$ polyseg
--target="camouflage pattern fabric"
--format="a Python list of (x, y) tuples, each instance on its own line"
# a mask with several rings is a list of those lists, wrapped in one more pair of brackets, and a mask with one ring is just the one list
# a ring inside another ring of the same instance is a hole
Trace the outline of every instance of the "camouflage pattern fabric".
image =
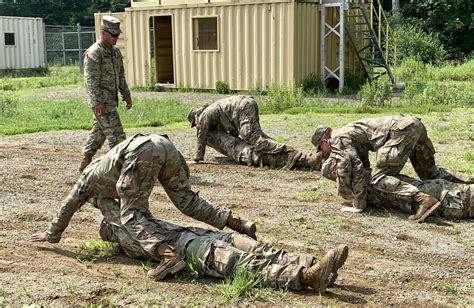
[(226, 132), (235, 137), (240, 136), (243, 140), (264, 153), (278, 153), (283, 145), (275, 141), (265, 134), (260, 127), (258, 107), (256, 102), (251, 96), (232, 96), (215, 102), (203, 110), (196, 121), (197, 135), (198, 143), (194, 160), (199, 161), (204, 159), (205, 149), (210, 131), (221, 131)]
[(109, 147), (112, 148), (125, 139), (125, 134), (119, 116), (117, 109), (118, 103), (118, 91), (124, 100), (130, 100), (130, 92), (125, 78), (123, 62), (122, 56), (120, 50), (114, 46), (108, 47), (99, 41), (88, 48), (84, 54), (84, 74), (86, 89), (88, 97), (88, 103), (91, 108), (101, 104), (105, 105), (108, 113), (104, 116), (100, 116), (94, 112), (94, 118), (93, 127), (88, 136), (83, 151), (83, 155), (93, 156), (107, 139), (109, 143)]
[[(265, 284), (270, 287), (296, 290), (301, 289), (299, 278), (301, 270), (305, 267), (309, 267), (316, 261), (312, 256), (305, 254), (296, 255), (290, 254), (285, 251), (254, 240), (247, 236), (234, 233), (223, 233), (200, 228), (186, 228), (167, 222), (154, 219), (155, 233), (168, 240), (167, 245), (174, 248), (176, 253), (186, 260), (198, 260), (197, 269), (200, 274), (221, 278), (232, 275), (238, 268), (245, 269), (262, 277)], [(159, 259), (159, 255), (149, 253), (143, 250), (136, 240), (131, 236), (123, 226), (108, 224), (103, 222), (101, 226), (101, 236), (104, 240), (118, 243), (131, 258)]]
[(428, 137), (426, 129), (422, 122), (417, 117), (406, 117), (402, 115), (390, 117), (384, 117), (362, 120), (349, 124), (340, 129), (333, 132), (331, 140), (331, 151), (337, 161), (337, 180), (340, 194), (346, 197), (350, 196), (354, 208), (363, 209), (367, 206), (367, 184), (362, 170), (371, 167), (368, 158), (368, 151), (376, 151), (376, 164), (372, 171), (371, 185), (375, 187), (379, 185), (381, 190), (385, 190), (393, 185), (384, 185), (385, 182), (396, 182), (396, 179), (386, 177), (397, 176), (409, 158), (417, 174), (422, 180), (438, 178), (449, 178), (462, 181), (446, 169), (436, 167), (434, 156), (435, 152), (432, 142)]
[(272, 168), (303, 169), (320, 170), (323, 158), (326, 155), (322, 152), (315, 155), (309, 154), (305, 154), (293, 148), (283, 144), (279, 144), (273, 148), (270, 149), (269, 153), (257, 150), (255, 147), (250, 145), (240, 138), (232, 136), (228, 133), (221, 131), (208, 131), (207, 145), (213, 148), (217, 151), (232, 159), (237, 163), (252, 166), (266, 166)]
[[(415, 179), (404, 175), (400, 175), (396, 177), (397, 182), (385, 183), (384, 186), (393, 185), (393, 187), (385, 190), (380, 189), (380, 186), (370, 186), (368, 193), (368, 204), (375, 206), (389, 206), (403, 211), (412, 214), (417, 212), (418, 206), (414, 200), (416, 193), (420, 191), (436, 198), (441, 202), (441, 206), (438, 211), (439, 215), (446, 218), (453, 219), (474, 218), (474, 184), (469, 184), (455, 183), (442, 179), (436, 179), (421, 181)], [(392, 193), (396, 190), (399, 193)]]
[[(49, 242), (58, 242), (74, 213), (87, 201), (92, 199), (94, 204), (100, 209), (106, 219), (113, 217), (106, 222), (118, 226), (123, 226), (128, 233), (138, 242), (143, 250), (152, 255), (156, 247), (170, 239), (162, 236), (156, 232), (156, 224), (149, 210), (148, 199), (157, 179), (173, 203), (180, 211), (189, 216), (220, 229), (224, 228), (231, 211), (217, 208), (191, 190), (186, 171), (182, 162), (182, 157), (171, 142), (165, 137), (158, 135), (136, 135), (124, 141), (100, 158), (93, 161), (83, 172), (47, 231), (46, 237)], [(121, 199), (119, 204), (112, 199)], [(171, 231), (168, 236), (174, 236)], [(113, 212), (119, 210), (119, 214)]]

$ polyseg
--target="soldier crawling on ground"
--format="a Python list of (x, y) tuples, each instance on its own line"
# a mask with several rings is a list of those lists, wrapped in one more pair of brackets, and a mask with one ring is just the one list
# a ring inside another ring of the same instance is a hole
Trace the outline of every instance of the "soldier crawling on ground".
[[(384, 190), (395, 195), (403, 193), (400, 186), (392, 185), (392, 181), (400, 181), (393, 176), (397, 176), (409, 158), (416, 172), (421, 180), (441, 178), (454, 182), (463, 183), (474, 183), (474, 178), (443, 168), (436, 167), (434, 155), (435, 151), (432, 143), (422, 122), (415, 117), (399, 115), (361, 120), (351, 123), (339, 129), (333, 130), (329, 127), (322, 125), (318, 126), (312, 138), (312, 143), (316, 146), (318, 151), (332, 154), (337, 163), (338, 190), (342, 196), (350, 196), (352, 203), (352, 207), (343, 209), (353, 212), (362, 212), (367, 205), (367, 185), (365, 177), (364, 168), (371, 168), (368, 156), (369, 151), (376, 151), (376, 164), (372, 170), (370, 185), (380, 190)], [(421, 221), (441, 205), (437, 199), (427, 194), (419, 192), (415, 201), (419, 210), (409, 219)]]
[[(218, 277), (224, 277), (232, 274), (240, 267), (262, 276), (265, 285), (277, 288), (287, 288), (297, 290), (308, 286), (323, 294), (327, 287), (336, 280), (339, 268), (344, 264), (348, 255), (348, 247), (342, 244), (333, 250), (329, 250), (319, 262), (311, 256), (304, 254), (291, 254), (254, 240), (256, 229), (254, 224), (233, 217), (229, 210), (216, 208), (191, 190), (188, 182), (189, 172), (183, 158), (170, 141), (165, 137), (158, 135), (137, 135), (124, 141), (100, 158), (91, 163), (82, 174), (46, 233), (36, 233), (31, 236), (31, 241), (57, 243), (74, 213), (88, 200), (100, 210), (103, 216), (100, 232), (101, 239), (118, 243), (129, 256), (150, 259), (159, 258), (161, 263), (147, 274), (158, 281), (185, 268), (185, 260), (198, 257), (201, 262), (198, 269), (200, 273)], [(200, 228), (186, 228), (167, 222), (155, 219), (149, 211), (148, 198), (157, 179), (172, 201), (183, 213), (220, 229), (226, 226), (246, 235), (218, 232)]]
[(235, 137), (239, 137), (252, 146), (259, 152), (270, 154), (276, 154), (281, 152), (284, 145), (277, 142), (264, 133), (260, 127), (258, 107), (256, 102), (253, 97), (240, 95), (228, 97), (217, 101), (207, 106), (207, 105), (200, 108), (192, 108), (187, 117), (192, 127), (196, 126), (197, 130), (197, 149), (194, 158), (194, 162), (198, 163), (204, 159), (206, 147), (210, 132), (215, 131), (221, 131), (226, 132)]
[[(444, 179), (434, 179), (422, 181), (403, 175), (394, 175), (392, 181), (386, 183), (386, 185), (391, 185), (397, 188), (384, 187), (382, 190), (379, 186), (370, 185), (371, 177), (371, 170), (365, 169), (366, 182), (368, 186), (367, 197), (367, 202), (369, 206), (382, 207), (391, 207), (408, 213), (414, 215), (420, 211), (419, 205), (416, 201), (421, 193), (429, 195), (440, 201), (440, 207), (430, 214), (438, 214), (442, 217), (450, 219), (455, 219), (474, 218), (474, 184), (454, 183)], [(324, 177), (334, 181), (338, 181), (336, 157), (330, 156), (323, 164), (321, 172)]]
[(239, 137), (235, 137), (226, 132), (216, 130), (208, 132), (207, 145), (224, 155), (230, 158), (237, 163), (252, 166), (266, 166), (272, 168), (279, 168), (307, 170), (320, 170), (323, 159), (328, 156), (324, 153), (320, 152), (315, 155), (311, 154), (306, 154), (282, 143), (281, 150), (277, 153), (267, 153), (252, 146)]
[[(148, 253), (152, 255), (161, 253), (171, 255), (175, 252), (166, 243), (168, 238), (156, 233), (157, 223), (150, 212), (148, 199), (157, 179), (175, 206), (186, 215), (220, 229), (226, 226), (235, 231), (246, 234), (255, 238), (256, 227), (253, 223), (242, 220), (233, 216), (230, 210), (223, 208), (218, 208), (192, 191), (188, 180), (189, 170), (181, 154), (167, 137), (155, 134), (156, 135), (136, 135), (123, 141), (103, 156), (95, 160), (84, 170), (73, 188), (65, 200), (57, 216), (52, 222), (46, 233), (39, 233), (32, 238), (39, 240), (46, 240), (52, 243), (58, 242), (62, 233), (68, 225), (73, 214), (89, 200), (107, 217), (114, 219), (106, 222), (112, 225), (123, 227), (134, 240)], [(167, 264), (172, 268), (177, 264)], [(111, 214), (116, 208), (118, 213)]]
[(115, 46), (121, 32), (120, 27), (120, 21), (114, 17), (108, 16), (103, 16), (101, 22), (101, 36), (100, 40), (89, 47), (84, 54), (84, 75), (89, 107), (93, 110), (93, 123), (92, 128), (87, 137), (83, 150), (83, 158), (79, 167), (80, 173), (91, 162), (93, 157), (102, 146), (107, 138), (110, 148), (112, 148), (126, 138), (117, 109), (118, 105), (118, 91), (126, 103), (126, 109), (132, 108), (132, 101), (130, 93), (125, 77), (122, 55), (119, 49)]

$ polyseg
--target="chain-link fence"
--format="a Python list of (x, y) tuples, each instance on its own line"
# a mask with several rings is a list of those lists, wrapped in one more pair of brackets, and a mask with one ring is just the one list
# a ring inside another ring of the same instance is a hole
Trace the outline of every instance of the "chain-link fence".
[(78, 65), (82, 67), (82, 54), (88, 47), (94, 43), (96, 39), (94, 27), (84, 27), (79, 24), (76, 26), (48, 25), (44, 25), (44, 35), (46, 59), (48, 65)]

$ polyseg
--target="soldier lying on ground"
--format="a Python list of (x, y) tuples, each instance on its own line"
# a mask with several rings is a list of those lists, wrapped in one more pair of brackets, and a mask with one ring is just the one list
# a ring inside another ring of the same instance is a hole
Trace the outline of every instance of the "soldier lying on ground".
[[(399, 175), (392, 177), (391, 181), (386, 181), (384, 187), (369, 184), (371, 179), (371, 171), (366, 169), (365, 172), (368, 189), (367, 199), (368, 205), (380, 207), (385, 206), (395, 208), (413, 215), (423, 216), (421, 212), (426, 212), (422, 209), (417, 201), (420, 193), (427, 194), (434, 198), (440, 202), (440, 206), (437, 210), (429, 214), (438, 214), (443, 217), (450, 219), (474, 218), (474, 184), (469, 184), (455, 183), (442, 179), (435, 179), (422, 181), (403, 175)], [(323, 176), (334, 181), (339, 181), (336, 166), (336, 159), (332, 156), (323, 163), (322, 172)], [(392, 192), (397, 190), (397, 194)], [(389, 186), (394, 186), (395, 188)]]
[[(390, 193), (396, 195), (401, 193), (396, 185), (390, 185), (395, 180), (392, 176), (397, 176), (409, 158), (416, 172), (421, 180), (441, 178), (454, 182), (465, 183), (474, 183), (474, 178), (443, 168), (436, 167), (434, 156), (435, 152), (432, 142), (428, 137), (426, 129), (422, 122), (417, 117), (408, 117), (401, 115), (361, 120), (349, 124), (335, 131), (326, 126), (318, 126), (312, 138), (312, 143), (316, 146), (318, 151), (333, 154), (337, 161), (338, 189), (344, 195), (352, 194), (353, 212), (359, 212), (364, 210), (367, 204), (367, 184), (363, 170), (370, 167), (368, 156), (369, 150), (377, 153), (376, 164), (372, 171), (370, 185), (376, 188), (385, 189), (393, 189)], [(441, 205), (438, 200), (429, 195), (421, 193), (415, 198), (419, 209), (426, 209), (409, 217), (414, 220), (422, 220)]]
[[(156, 219), (150, 218), (148, 224), (155, 237), (162, 238), (166, 245), (161, 245), (155, 250), (145, 249), (142, 243), (125, 226), (114, 222), (120, 220), (121, 209), (117, 203), (111, 203), (106, 210), (100, 208), (104, 217), (101, 224), (100, 235), (103, 240), (117, 243), (131, 258), (152, 259), (160, 259), (160, 263), (155, 269), (148, 271), (148, 276), (156, 280), (160, 280), (183, 269), (186, 262), (197, 262), (197, 271), (201, 274), (221, 278), (231, 275), (239, 268), (247, 270), (260, 276), (266, 286), (277, 288), (286, 288), (297, 290), (307, 287), (312, 287), (316, 292), (324, 293), (328, 285), (333, 284), (337, 277), (337, 271), (344, 263), (348, 254), (348, 246), (340, 244), (336, 249), (329, 250), (319, 262), (312, 256), (305, 254), (291, 254), (263, 243), (254, 240), (247, 236), (234, 233), (224, 233), (201, 228), (187, 228)], [(32, 241), (45, 241), (45, 238), (37, 234), (32, 237)]]
[(222, 99), (215, 102), (210, 105), (199, 108), (192, 108), (187, 117), (192, 127), (196, 126), (197, 130), (197, 148), (194, 160), (196, 162), (202, 161), (204, 158), (209, 132), (216, 131), (220, 131), (227, 132), (235, 137), (240, 136), (244, 141), (253, 146), (258, 150), (267, 153), (279, 153), (281, 149), (284, 145), (275, 141), (265, 134), (260, 127), (258, 107), (256, 102), (253, 97), (240, 95), (241, 96), (233, 96)]
[[(168, 238), (156, 232), (157, 227), (149, 208), (148, 200), (157, 179), (175, 206), (186, 215), (220, 229), (226, 226), (235, 231), (246, 234), (255, 239), (256, 225), (233, 216), (230, 210), (216, 207), (192, 191), (188, 180), (189, 171), (183, 157), (168, 138), (156, 134), (152, 135), (136, 135), (123, 141), (103, 156), (97, 159), (86, 167), (70, 193), (65, 200), (57, 216), (50, 225), (46, 233), (38, 233), (32, 236), (32, 240), (46, 240), (51, 243), (58, 243), (62, 233), (68, 225), (73, 214), (89, 200), (93, 200), (93, 204), (100, 209), (106, 219), (108, 224), (123, 227), (134, 240), (150, 255), (174, 255), (174, 249), (167, 245)], [(171, 268), (177, 264), (168, 264)], [(110, 214), (117, 209), (118, 213)]]
[(273, 168), (302, 169), (321, 170), (322, 161), (325, 154), (320, 152), (315, 155), (310, 154), (306, 154), (289, 146), (283, 145), (278, 153), (267, 153), (252, 146), (247, 143), (239, 137), (235, 137), (226, 132), (220, 131), (208, 131), (207, 145), (226, 156), (232, 158), (236, 163), (252, 166), (267, 166)]

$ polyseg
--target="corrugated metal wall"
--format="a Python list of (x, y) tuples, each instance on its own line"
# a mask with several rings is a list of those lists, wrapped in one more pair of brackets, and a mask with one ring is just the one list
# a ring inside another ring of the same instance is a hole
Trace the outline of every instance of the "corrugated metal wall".
[[(0, 69), (12, 68), (17, 69), (35, 68), (45, 66), (45, 57), (43, 35), (43, 24), (41, 18), (7, 17), (0, 16)], [(11, 46), (5, 46), (5, 33), (14, 33), (15, 45)]]
[[(128, 12), (133, 33), (127, 43), (129, 55), (133, 57), (133, 66), (129, 66), (130, 80), (132, 84), (146, 85), (146, 80), (144, 70), (149, 67), (150, 56), (149, 29), (149, 16), (171, 15), (173, 20), (175, 80), (175, 87), (188, 87), (214, 89), (216, 81), (226, 81), (232, 89), (249, 89), (257, 87), (263, 88), (273, 83), (284, 84), (293, 84), (293, 20), (294, 16), (292, 3), (288, 2), (279, 3), (263, 3), (215, 6), (208, 6), (146, 9), (132, 8)], [(199, 16), (218, 16), (219, 51), (192, 51), (192, 17)]]

